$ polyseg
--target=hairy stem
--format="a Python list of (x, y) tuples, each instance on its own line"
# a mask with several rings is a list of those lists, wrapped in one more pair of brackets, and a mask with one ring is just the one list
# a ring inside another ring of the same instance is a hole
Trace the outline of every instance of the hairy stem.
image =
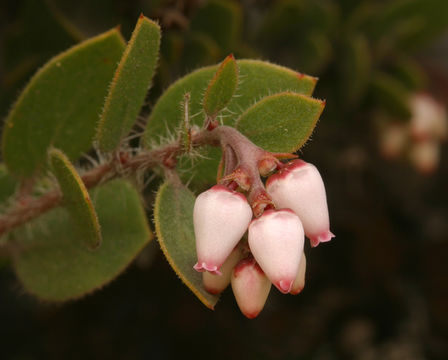
[[(138, 171), (146, 171), (154, 167), (159, 166), (168, 169), (173, 167), (175, 160), (184, 150), (182, 142), (177, 141), (152, 150), (141, 152), (133, 156), (126, 153), (119, 153), (109, 162), (98, 166), (85, 173), (81, 178), (85, 185), (89, 189), (110, 180), (126, 174), (134, 174)], [(232, 148), (239, 166), (244, 166), (254, 179), (259, 179), (256, 161), (265, 151), (256, 146), (234, 128), (223, 126), (219, 126), (211, 131), (203, 130), (193, 135), (191, 140), (193, 148), (205, 145), (220, 146), (224, 149), (228, 146)], [(19, 201), (14, 201), (12, 206), (5, 213), (0, 215), (0, 236), (9, 231), (35, 218), (61, 204), (62, 200), (62, 195), (58, 189), (54, 189), (39, 197), (28, 197)]]

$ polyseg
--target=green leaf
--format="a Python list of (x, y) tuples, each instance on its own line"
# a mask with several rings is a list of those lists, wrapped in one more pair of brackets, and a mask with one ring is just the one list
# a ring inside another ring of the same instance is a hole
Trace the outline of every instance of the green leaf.
[(158, 190), (154, 211), (157, 238), (164, 253), (169, 263), (176, 273), (187, 286), (208, 308), (213, 309), (218, 300), (218, 296), (208, 293), (203, 286), (202, 279), (202, 275), (194, 270), (193, 267), (197, 260), (195, 246), (195, 241), (193, 225), (193, 210), (195, 197), (187, 188), (180, 184), (173, 184), (169, 182), (165, 182)]
[[(227, 106), (228, 112), (231, 116), (222, 118), (226, 125), (234, 126), (237, 119), (245, 110), (259, 100), (268, 95), (288, 91), (309, 95), (313, 92), (317, 79), (294, 71), (290, 69), (265, 62), (256, 60), (238, 60), (239, 78), (241, 82), (236, 93)], [(202, 102), (204, 91), (217, 70), (219, 66), (211, 66), (196, 71), (179, 80), (169, 87), (165, 93), (159, 98), (148, 120), (148, 125), (145, 132), (144, 141), (147, 146), (154, 142), (158, 142), (160, 137), (167, 137), (175, 132), (183, 118), (181, 105), (185, 93), (190, 92), (190, 114), (203, 114), (191, 117), (191, 124), (202, 126), (204, 120)], [(184, 158), (177, 164), (180, 170), (188, 169), (188, 171), (181, 171), (183, 180), (190, 181), (194, 188), (200, 188), (204, 185), (216, 181), (216, 171), (219, 161), (219, 150), (213, 149), (205, 149), (201, 151), (204, 158), (193, 160), (193, 166), (191, 161)]]
[(6, 201), (9, 197), (13, 195), (15, 191), (17, 183), (15, 179), (8, 172), (5, 166), (3, 166), (5, 165), (0, 163), (0, 204)]
[(425, 84), (427, 82), (426, 75), (422, 67), (415, 61), (409, 57), (402, 56), (392, 67), (393, 72), (404, 86), (410, 90), (416, 91), (422, 88)]
[(25, 227), (14, 231), (11, 242), (14, 238), (14, 268), (25, 289), (30, 293), (43, 300), (50, 301), (64, 301), (81, 297), (103, 286), (112, 280), (122, 272), (152, 238), (152, 234), (148, 226), (144, 211), (139, 194), (129, 183), (123, 180), (114, 180), (102, 186), (91, 194), (95, 205), (101, 226), (103, 242), (101, 247), (93, 252), (85, 248), (78, 239), (79, 235), (76, 227), (74, 227), (67, 210), (63, 208), (57, 208), (35, 220)]
[(397, 47), (410, 50), (415, 50), (420, 47), (425, 46), (432, 40), (443, 33), (448, 27), (448, 2), (445, 0), (402, 0), (400, 1), (386, 2), (384, 7), (380, 9), (379, 16), (372, 19), (371, 27), (373, 30), (373, 35), (382, 40), (387, 42), (391, 38), (394, 44), (391, 47), (391, 51), (395, 52)]
[[(289, 91), (311, 95), (314, 89), (317, 79), (313, 77), (299, 73), (287, 68), (257, 60), (237, 60), (241, 82), (236, 95), (231, 100), (227, 107), (232, 116), (223, 120), (226, 125), (233, 125), (238, 117), (250, 106), (265, 96), (285, 91)], [(190, 114), (197, 114), (202, 112), (202, 102), (204, 91), (218, 69), (218, 65), (200, 69), (180, 79), (170, 86), (157, 102), (149, 118), (144, 138), (147, 145), (162, 137), (174, 132), (183, 118), (181, 105), (185, 93), (189, 92), (191, 96), (190, 105)], [(193, 124), (202, 125), (204, 118), (200, 116), (196, 116), (191, 119)]]
[(300, 94), (286, 92), (266, 97), (252, 106), (243, 113), (237, 123), (237, 129), (239, 130), (253, 142), (264, 149), (273, 152), (295, 152), (305, 143), (311, 134), (326, 103)]
[(232, 98), (238, 85), (238, 67), (233, 55), (229, 55), (221, 64), (208, 86), (204, 96), (203, 105), (205, 112), (210, 118), (214, 119), (220, 111), (225, 108)]
[(122, 138), (128, 134), (135, 122), (145, 99), (150, 84), (153, 77), (158, 57), (160, 44), (160, 29), (159, 25), (147, 18), (141, 15), (130, 40), (117, 69), (106, 100), (98, 130), (99, 148), (104, 151), (111, 151), (118, 147)]
[(388, 110), (394, 116), (404, 119), (410, 118), (411, 114), (409, 106), (409, 98), (410, 94), (408, 89), (398, 80), (385, 73), (378, 72), (372, 76), (371, 84), (370, 85), (372, 94), (377, 102), (384, 108)]
[(212, 38), (224, 52), (231, 51), (231, 48), (238, 39), (240, 32), (242, 21), (242, 16), (241, 7), (237, 2), (233, 1), (211, 0), (196, 12), (191, 21), (190, 27), (192, 31), (200, 32), (206, 34)]
[(98, 118), (108, 86), (124, 47), (123, 40), (118, 31), (114, 29), (84, 42), (68, 50), (52, 59), (35, 74), (18, 99), (8, 116), (3, 133), (3, 157), (6, 164), (12, 173), (19, 176), (30, 176), (46, 163), (47, 150), (52, 146), (56, 147), (65, 152), (70, 159), (75, 159), (90, 148), (94, 136)]
[(73, 166), (63, 152), (57, 149), (51, 149), (49, 152), (49, 160), (51, 164), (52, 171), (58, 181), (63, 197), (63, 204), (68, 211), (82, 236), (80, 240), (90, 249), (96, 249), (101, 244), (101, 231), (97, 215), (94, 208), (88, 192), (82, 180)]

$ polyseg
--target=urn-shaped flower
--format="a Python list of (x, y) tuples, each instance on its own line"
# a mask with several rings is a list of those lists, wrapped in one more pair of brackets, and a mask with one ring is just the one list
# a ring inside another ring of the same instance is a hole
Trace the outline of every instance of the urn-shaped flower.
[(249, 246), (255, 259), (272, 283), (283, 293), (288, 293), (291, 289), (298, 272), (300, 260), (303, 252), (304, 240), (304, 232), (301, 221), (295, 213), (288, 209), (277, 210), (279, 211), (271, 210), (265, 211), (261, 217), (251, 222), (248, 236)]
[(220, 274), (220, 268), (244, 234), (252, 218), (252, 210), (245, 197), (240, 193), (231, 190), (221, 185), (217, 185), (199, 195), (195, 202), (193, 214), (195, 238), (198, 261), (194, 268), (198, 271), (209, 271), (215, 274)]
[(322, 242), (330, 241), (334, 236), (329, 229), (329, 217), (325, 189), (324, 184), (319, 172), (315, 166), (302, 160), (296, 160), (291, 162), (283, 169), (269, 178), (266, 186), (268, 194), (272, 197), (274, 204), (279, 208), (288, 208), (293, 210), (299, 217), (302, 222), (306, 235), (310, 240), (313, 247)]
[(251, 319), (256, 317), (260, 313), (264, 306), (270, 291), (271, 283), (253, 257), (249, 257), (240, 261), (234, 269), (232, 273), (231, 282), (233, 292), (238, 305), (242, 313), (247, 317)]

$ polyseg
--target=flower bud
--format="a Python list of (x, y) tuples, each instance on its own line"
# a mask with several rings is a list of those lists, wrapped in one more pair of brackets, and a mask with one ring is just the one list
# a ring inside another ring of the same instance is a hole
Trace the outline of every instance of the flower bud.
[(426, 94), (416, 94), (411, 100), (410, 104), (412, 115), (410, 123), (412, 136), (419, 141), (430, 139), (445, 139), (448, 132), (447, 119), (447, 115), (444, 107), (440, 104), (432, 97)]
[(222, 265), (244, 234), (252, 218), (252, 210), (245, 197), (241, 194), (231, 190), (221, 185), (217, 185), (199, 195), (196, 200), (193, 213), (194, 228), (198, 261), (194, 267), (198, 271), (209, 271), (215, 274), (221, 274), (219, 270)]
[(249, 257), (239, 262), (232, 272), (231, 283), (232, 289), (237, 303), (242, 313), (247, 317), (251, 319), (256, 317), (260, 313), (264, 306), (270, 291), (271, 283), (253, 257)]
[(325, 189), (321, 176), (315, 166), (302, 160), (296, 160), (291, 162), (283, 169), (277, 173), (269, 177), (267, 181), (267, 191), (278, 208), (288, 208), (293, 210), (299, 217), (303, 225), (306, 236), (310, 238), (311, 246), (315, 247), (321, 242), (330, 241), (334, 236), (329, 229), (329, 217)]
[(283, 293), (288, 293), (291, 289), (294, 281), (298, 272), (300, 259), (303, 252), (304, 240), (304, 232), (302, 224), (298, 216), (289, 209), (283, 209), (278, 211), (272, 210), (265, 211), (261, 217), (251, 222), (249, 229), (248, 240), (251, 251), (255, 259), (273, 284)]
[(203, 283), (205, 288), (209, 293), (214, 294), (218, 294), (225, 290), (230, 283), (232, 273), (233, 269), (242, 257), (242, 252), (239, 246), (234, 248), (234, 249), (222, 265), (221, 270), (222, 275), (216, 275), (207, 271), (202, 273)]
[(379, 144), (380, 150), (383, 156), (387, 159), (396, 159), (399, 157), (406, 147), (408, 139), (408, 129), (406, 124), (398, 123), (392, 123), (384, 126), (381, 131)]
[(431, 174), (435, 172), (438, 166), (440, 159), (440, 144), (435, 140), (428, 139), (430, 140), (426, 140), (414, 143), (410, 151), (410, 159), (419, 172), (423, 174)]
[(292, 288), (290, 292), (292, 295), (296, 295), (300, 293), (303, 289), (305, 285), (306, 262), (306, 260), (305, 253), (303, 253), (300, 261), (298, 273), (295, 280), (294, 281)]

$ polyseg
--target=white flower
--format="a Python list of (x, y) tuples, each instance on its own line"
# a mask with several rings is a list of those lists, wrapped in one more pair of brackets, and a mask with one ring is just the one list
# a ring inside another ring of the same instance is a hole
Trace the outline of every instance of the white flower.
[(236, 246), (221, 267), (221, 271), (222, 275), (216, 275), (207, 271), (202, 273), (203, 283), (206, 290), (210, 293), (214, 294), (218, 294), (225, 290), (230, 283), (232, 273), (233, 269), (242, 258), (242, 252), (239, 246)]
[(233, 292), (238, 305), (242, 313), (247, 317), (251, 319), (256, 317), (260, 313), (264, 306), (270, 291), (271, 283), (253, 257), (242, 259), (232, 272), (231, 283)]
[(222, 274), (219, 270), (226, 259), (243, 236), (252, 218), (252, 210), (245, 197), (240, 193), (231, 190), (221, 185), (216, 185), (198, 196), (195, 203), (193, 215), (198, 261), (194, 267), (198, 271), (207, 271), (217, 274)]
[(303, 253), (301, 257), (300, 263), (299, 266), (299, 270), (295, 280), (294, 281), (292, 288), (290, 292), (291, 294), (296, 295), (300, 293), (303, 289), (305, 285), (306, 262), (306, 260), (305, 253)]
[(288, 293), (291, 289), (294, 281), (298, 272), (300, 259), (303, 252), (304, 240), (304, 232), (302, 224), (298, 216), (289, 209), (277, 210), (279, 211), (271, 210), (265, 211), (261, 217), (251, 222), (248, 236), (249, 246), (255, 259), (271, 281), (281, 292)]
[(317, 168), (313, 165), (300, 160), (295, 160), (290, 163), (284, 168), (277, 173), (269, 177), (267, 181), (267, 191), (277, 208), (288, 208), (293, 210), (299, 217), (302, 222), (306, 235), (310, 240), (311, 246), (315, 247), (321, 242), (330, 241), (334, 236), (329, 229), (329, 217), (324, 184)]

